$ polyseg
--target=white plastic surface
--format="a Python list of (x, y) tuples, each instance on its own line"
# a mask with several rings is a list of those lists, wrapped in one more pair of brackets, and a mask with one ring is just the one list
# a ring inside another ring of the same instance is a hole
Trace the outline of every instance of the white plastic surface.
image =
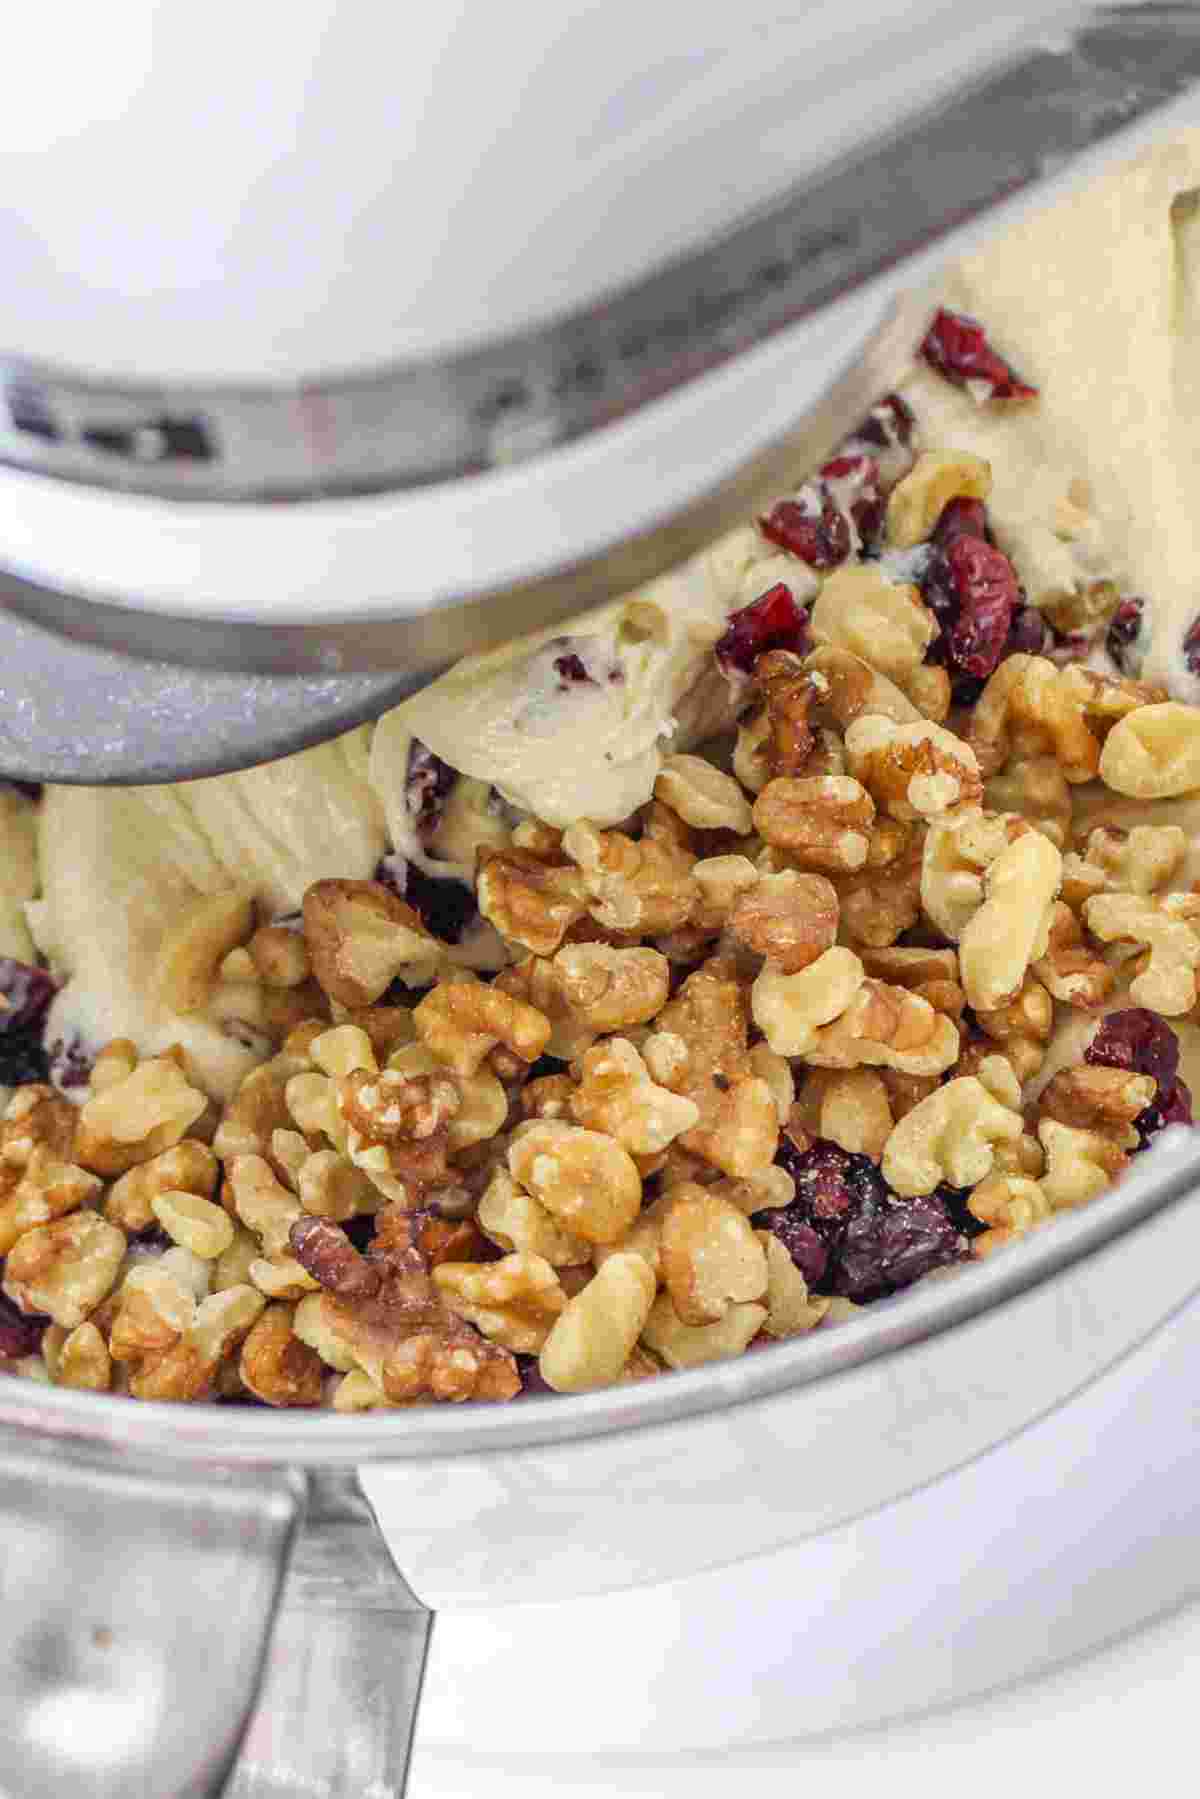
[[(542, 1448), (366, 1467), (361, 1476), (396, 1560), (419, 1599), (450, 1617), (469, 1607), (520, 1606), (535, 1638), (543, 1603), (614, 1592), (717, 1570), (811, 1538), (827, 1547), (831, 1532), (962, 1465), (1061, 1405), (1123, 1356), (1200, 1287), (1200, 1190), (1122, 1234), (1066, 1272), (944, 1333), (810, 1386), (669, 1426)], [(633, 1687), (646, 1677), (634, 1654), (629, 1667)], [(571, 1714), (565, 1690), (559, 1716)]]
[(87, 373), (203, 380), (291, 379), (441, 352), (568, 312), (706, 239), (810, 169), (895, 123), (1046, 21), (1077, 17), (1083, 8), (1041, 3), (977, 11), (948, 0), (719, 5), (675, 0), (523, 0), (515, 7), (465, 0), (389, 9), (357, 0), (294, 0), (285, 12), (220, 0), (128, 0), (107, 10), (45, 0), (23, 11), (0, 126), (6, 205), (0, 209), (0, 349)]
[[(671, 1759), (740, 1746), (793, 1743), (789, 1767), (856, 1766), (852, 1744), (836, 1751), (821, 1739), (892, 1721), (902, 1728), (858, 1741), (858, 1754), (869, 1759), (893, 1739), (934, 1749), (959, 1727), (919, 1715), (1037, 1676), (1033, 1697), (1052, 1690), (1045, 1671), (1067, 1665), (1184, 1604), (1200, 1590), (1195, 1544), (1200, 1518), (1200, 1411), (1195, 1398), (1195, 1369), (1200, 1358), (1200, 1302), (1193, 1301), (1124, 1362), (1069, 1404), (960, 1472), (891, 1507), (802, 1545), (719, 1572), (576, 1603), (446, 1612), (436, 1620), (418, 1733), (417, 1771), (456, 1768), (462, 1793), (533, 1795), (552, 1772), (563, 1792), (589, 1792), (604, 1768), (612, 1792), (675, 1793)], [(624, 1757), (626, 1768), (660, 1755), (661, 1787), (624, 1786), (616, 1764), (582, 1762), (584, 1755)], [(1128, 1701), (1132, 1679), (1120, 1676), (1122, 1649), (1107, 1656), (1110, 1698)], [(1076, 1700), (1041, 1707), (1043, 1723), (1072, 1703), (1097, 1709), (1082, 1678)], [(849, 1431), (826, 1451), (853, 1461), (857, 1443)], [(737, 1537), (740, 1497), (731, 1491), (724, 1529)], [(1011, 1698), (1015, 1718), (1032, 1702), (1028, 1691)], [(1008, 1699), (987, 1703), (991, 1718), (1007, 1714)], [(793, 1472), (800, 1491), (809, 1470), (800, 1462)], [(1200, 1622), (1193, 1619), (1188, 1642), (1200, 1642)]]

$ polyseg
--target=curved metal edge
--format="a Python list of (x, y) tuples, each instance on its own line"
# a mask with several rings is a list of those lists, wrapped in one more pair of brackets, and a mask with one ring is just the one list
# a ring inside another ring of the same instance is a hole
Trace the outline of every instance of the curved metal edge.
[(53, 1435), (109, 1442), (183, 1461), (213, 1460), (216, 1443), (222, 1463), (303, 1464), (316, 1468), (434, 1456), (508, 1453), (530, 1446), (584, 1440), (672, 1423), (821, 1381), (944, 1332), (1060, 1274), (1087, 1255), (1200, 1185), (1200, 1132), (1172, 1126), (1125, 1177), (1119, 1191), (1079, 1212), (1061, 1215), (1035, 1237), (943, 1280), (933, 1280), (876, 1304), (850, 1327), (814, 1333), (741, 1358), (592, 1394), (530, 1398), (513, 1406), (420, 1406), (358, 1417), (323, 1414), (305, 1418), (257, 1409), (141, 1402), (47, 1386), (21, 1379), (0, 1380), (0, 1421)]
[(304, 1505), (303, 1478), (283, 1471), (182, 1470), (94, 1447), (35, 1440), (6, 1431), (0, 1435), (0, 1718), (0, 1790), (27, 1799), (60, 1799), (64, 1793), (86, 1793), (89, 1799), (219, 1799), (256, 1691), (287, 1560)]
[(403, 1799), (433, 1620), (397, 1571), (371, 1508), (352, 1473), (323, 1471), (311, 1475), (304, 1527), (296, 1543), (270, 1643), (258, 1699), (222, 1799), (348, 1799)]

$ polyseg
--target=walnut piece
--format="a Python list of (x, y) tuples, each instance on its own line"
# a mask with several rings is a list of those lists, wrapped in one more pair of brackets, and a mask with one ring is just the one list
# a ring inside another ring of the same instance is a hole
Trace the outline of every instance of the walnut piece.
[(1157, 1085), (1153, 1076), (1133, 1073), (1122, 1069), (1081, 1063), (1060, 1070), (1043, 1089), (1039, 1103), (1042, 1116), (1084, 1130), (1100, 1132), (1121, 1149), (1136, 1149), (1140, 1140), (1133, 1121), (1154, 1101)]
[(442, 947), (426, 930), (418, 914), (380, 882), (329, 879), (316, 882), (305, 893), (303, 903), (304, 936), (315, 978), (330, 998), (347, 1007), (369, 1006), (400, 976), (410, 986), (426, 986), (445, 963)]
[(1053, 1211), (1071, 1209), (1086, 1204), (1110, 1187), (1127, 1165), (1128, 1159), (1119, 1146), (1103, 1133), (1074, 1127), (1046, 1117), (1038, 1125), (1038, 1135), (1046, 1155), (1046, 1167), (1039, 1184)]
[(3, 1292), (24, 1312), (43, 1312), (68, 1331), (78, 1326), (111, 1290), (126, 1250), (125, 1234), (91, 1211), (79, 1211), (25, 1231), (7, 1255), (4, 1269)]
[(654, 1032), (642, 1046), (646, 1064), (654, 1081), (694, 1102), (700, 1120), (672, 1144), (704, 1158), (722, 1172), (737, 1177), (753, 1177), (772, 1163), (778, 1137), (778, 1116), (771, 1085), (752, 1071), (748, 1050), (749, 1012), (746, 994), (730, 965), (713, 959), (688, 977), (673, 1000), (659, 1014)]
[(150, 1160), (180, 1141), (207, 1108), (207, 1096), (191, 1085), (178, 1063), (168, 1055), (141, 1062), (132, 1073), (88, 1099), (80, 1110), (75, 1141), (75, 1160), (100, 1175), (117, 1175)]
[(988, 681), (970, 717), (967, 735), (985, 779), (997, 773), (1012, 756), (1022, 761), (1053, 753), (1066, 780), (1073, 785), (1094, 779), (1100, 768), (1100, 744), (1088, 727), (1081, 693), (1051, 661), (1041, 657), (1018, 654), (1005, 658)]
[(937, 818), (961, 806), (981, 804), (982, 784), (975, 755), (970, 746), (938, 724), (924, 720), (917, 724), (899, 725), (889, 719), (865, 713), (848, 728), (845, 741), (850, 774), (866, 788), (879, 810), (902, 821)]
[(983, 459), (962, 451), (949, 452), (926, 450), (919, 454), (910, 472), (896, 484), (888, 498), (886, 518), (886, 533), (889, 547), (912, 548), (929, 538), (943, 510), (955, 498), (986, 500), (991, 492), (992, 478), (990, 465)]
[(995, 1009), (1018, 991), (1031, 963), (1046, 953), (1049, 909), (1061, 883), (1062, 855), (1040, 832), (1029, 831), (1006, 846), (986, 870), (983, 877), (985, 901), (962, 929), (959, 944), (959, 960), (962, 983), (969, 1004), (976, 1009)]
[(881, 1163), (884, 1178), (893, 1191), (906, 1198), (930, 1193), (944, 1181), (955, 1187), (969, 1187), (984, 1179), (992, 1170), (995, 1144), (1019, 1138), (1023, 1128), (1020, 1114), (998, 1103), (975, 1076), (954, 1077), (913, 1108), (895, 1126), (885, 1146)]
[(568, 1303), (556, 1269), (542, 1257), (529, 1252), (516, 1252), (490, 1264), (446, 1262), (432, 1269), (433, 1283), (451, 1310), (475, 1326), (487, 1338), (516, 1353), (540, 1353), (554, 1323)]
[(525, 1062), (535, 1062), (545, 1049), (550, 1035), (550, 1023), (539, 1010), (493, 985), (472, 981), (441, 981), (416, 1007), (412, 1016), (419, 1037), (438, 1058), (457, 1074), (474, 1076), (486, 1056), (500, 1043)]
[(734, 1304), (762, 1299), (767, 1289), (766, 1258), (747, 1217), (737, 1207), (708, 1188), (686, 1183), (671, 1189), (661, 1228), (660, 1251), (662, 1276), (678, 1317), (686, 1324), (697, 1325), (718, 1322)]
[(727, 922), (735, 938), (753, 952), (768, 959), (785, 973), (796, 973), (812, 963), (836, 942), (839, 912), (838, 893), (831, 883), (821, 875), (790, 870), (760, 877), (738, 897)]
[(1046, 952), (1032, 963), (1032, 971), (1055, 1000), (1083, 1009), (1099, 1007), (1111, 993), (1115, 985), (1115, 973), (1101, 957), (1086, 943), (1081, 925), (1071, 908), (1059, 900), (1052, 907), (1049, 915)]
[(587, 913), (583, 880), (579, 870), (559, 853), (551, 856), (513, 848), (509, 849), (481, 849), (478, 856), (476, 894), (480, 912), (504, 938), (539, 956), (550, 956), (560, 947), (568, 930)]
[(271, 1304), (259, 1315), (242, 1344), (239, 1365), (240, 1376), (247, 1389), (266, 1404), (278, 1407), (314, 1407), (321, 1403), (325, 1371), (318, 1355), (295, 1335), (293, 1328), (293, 1308), (284, 1304)]
[(700, 1119), (699, 1107), (690, 1099), (654, 1082), (638, 1050), (626, 1038), (612, 1037), (588, 1050), (581, 1060), (579, 1086), (572, 1088), (568, 1111), (575, 1122), (590, 1130), (606, 1133), (634, 1156), (656, 1155), (681, 1134), (692, 1129)]
[(655, 1277), (640, 1255), (623, 1253), (609, 1256), (588, 1283), (567, 1304), (549, 1332), (540, 1355), (539, 1369), (547, 1385), (560, 1392), (582, 1392), (610, 1385), (620, 1379), (646, 1322), (656, 1293)]
[(642, 1181), (631, 1155), (610, 1137), (565, 1121), (536, 1120), (518, 1128), (508, 1151), (509, 1170), (514, 1180), (536, 1199), (568, 1233), (594, 1243), (613, 1243), (627, 1231), (641, 1205)]
[(752, 814), (755, 828), (766, 843), (783, 850), (803, 869), (826, 873), (848, 873), (863, 867), (867, 859), (870, 829), (875, 816), (875, 806), (862, 784), (847, 775), (794, 778), (780, 777), (769, 782), (756, 799)]
[(1200, 788), (1200, 708), (1172, 701), (1142, 706), (1121, 719), (1108, 734), (1099, 763), (1100, 778), (1114, 791), (1137, 799), (1150, 800), (1185, 794)]
[(842, 648), (869, 663), (871, 667), (894, 683), (912, 699), (910, 684), (938, 630), (937, 621), (913, 586), (890, 580), (877, 562), (846, 565), (828, 574), (813, 605), (810, 623), (814, 642)]
[(1197, 1002), (1197, 968), (1200, 964), (1200, 895), (1188, 893), (1166, 894), (1157, 897), (1115, 893), (1098, 895), (1084, 903), (1084, 912), (1088, 930), (1104, 943), (1132, 943), (1144, 946), (1149, 954), (1128, 986), (1132, 1003), (1172, 1017), (1190, 1012)]
[(591, 917), (602, 927), (617, 931), (635, 931), (651, 937), (675, 930), (688, 922), (698, 897), (692, 872), (696, 858), (691, 852), (660, 837), (646, 835), (638, 842), (618, 831), (601, 831), (585, 820), (564, 832), (563, 847), (582, 872)]
[(737, 781), (697, 755), (673, 754), (665, 757), (655, 781), (654, 795), (690, 826), (702, 830), (729, 830), (744, 837), (751, 829), (751, 809)]

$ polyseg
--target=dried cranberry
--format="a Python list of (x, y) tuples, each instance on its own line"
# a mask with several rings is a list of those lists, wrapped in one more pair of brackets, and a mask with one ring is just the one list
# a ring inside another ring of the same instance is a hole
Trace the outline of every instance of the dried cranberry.
[(1194, 675), (1200, 674), (1200, 616), (1192, 624), (1184, 638), (1183, 643), (1184, 656), (1187, 668)]
[(932, 1269), (963, 1258), (966, 1238), (940, 1194), (914, 1200), (900, 1199), (889, 1191), (876, 1164), (868, 1156), (849, 1153), (820, 1138), (802, 1153), (785, 1134), (776, 1161), (793, 1176), (796, 1197), (789, 1205), (756, 1213), (754, 1225), (771, 1231), (784, 1245), (812, 1288), (860, 1300), (873, 1299), (908, 1285)]
[(986, 508), (982, 500), (957, 497), (947, 503), (939, 517), (932, 534), (932, 541), (940, 547), (946, 547), (960, 537), (965, 536), (975, 537), (990, 543), (990, 538)]
[(344, 1222), (342, 1227), (354, 1248), (364, 1254), (372, 1243), (376, 1228), (376, 1220), (373, 1214), (361, 1214)]
[(556, 1389), (550, 1387), (541, 1375), (538, 1357), (531, 1355), (517, 1354), (515, 1358), (521, 1382), (521, 1391), (517, 1398), (531, 1395), (556, 1394)]
[(48, 1078), (53, 1085), (63, 1091), (69, 1091), (87, 1085), (98, 1053), (76, 1033), (68, 1038), (58, 1037), (47, 1048)]
[(821, 481), (827, 486), (837, 483), (832, 495), (840, 510), (847, 512), (853, 521), (863, 548), (871, 547), (882, 532), (885, 509), (879, 466), (875, 458), (859, 453), (842, 453), (826, 463), (820, 470)]
[(908, 445), (911, 441), (915, 426), (915, 415), (901, 395), (893, 392), (885, 397), (855, 429), (850, 439), (868, 443), (885, 450), (897, 445)]
[(173, 1239), (157, 1224), (152, 1224), (133, 1234), (131, 1239), (143, 1248), (165, 1252), (173, 1247)]
[(1141, 1149), (1145, 1148), (1153, 1136), (1169, 1125), (1176, 1124), (1192, 1127), (1193, 1123), (1191, 1091), (1182, 1078), (1177, 1078), (1171, 1087), (1133, 1120), (1139, 1135)]
[(553, 667), (559, 678), (560, 687), (565, 691), (570, 685), (585, 684), (597, 685), (587, 670), (580, 656), (574, 653), (567, 653), (553, 659)]
[(959, 387), (978, 382), (986, 384), (991, 399), (1024, 400), (1035, 398), (1039, 390), (1020, 379), (991, 346), (980, 323), (967, 315), (939, 309), (921, 346), (921, 355), (937, 372)]
[(1159, 1096), (1167, 1092), (1176, 1084), (1180, 1052), (1177, 1035), (1161, 1016), (1145, 1008), (1131, 1008), (1107, 1013), (1084, 1053), (1084, 1061), (1090, 1064), (1113, 1067), (1153, 1076), (1157, 1084)]
[(1004, 653), (1004, 657), (1015, 654), (1043, 655), (1049, 632), (1044, 617), (1036, 606), (1025, 604), (1017, 607), (1014, 613)]
[(430, 876), (414, 863), (409, 863), (406, 876), (405, 899), (418, 913), (429, 931), (442, 942), (457, 944), (466, 930), (479, 916), (473, 889), (455, 878)]
[(725, 674), (749, 675), (758, 657), (770, 649), (788, 649), (803, 655), (809, 646), (807, 611), (797, 603), (787, 584), (777, 583), (748, 605), (731, 614), (725, 631), (715, 646), (714, 655)]
[(760, 529), (769, 540), (819, 570), (828, 570), (844, 562), (851, 552), (852, 538), (849, 518), (838, 506), (833, 497), (819, 483), (807, 483), (797, 498), (781, 500), (759, 522)]
[(0, 958), (0, 994), (6, 1003), (0, 1011), (0, 1083), (10, 1086), (47, 1079), (48, 1063), (42, 1040), (45, 1015), (58, 986), (45, 969), (8, 958)]
[(415, 737), (410, 744), (406, 774), (406, 807), (418, 838), (426, 843), (440, 823), (446, 800), (458, 777), (453, 769)]
[(0, 1292), (0, 1359), (14, 1359), (37, 1353), (43, 1333), (51, 1321), (49, 1317), (37, 1313), (26, 1314), (6, 1295)]
[(1110, 622), (1106, 638), (1106, 649), (1115, 666), (1124, 673), (1131, 673), (1129, 651), (1140, 633), (1144, 603), (1140, 598), (1132, 597), (1121, 601)]
[(945, 1203), (936, 1194), (903, 1200), (885, 1191), (864, 1195), (854, 1216), (848, 1221), (838, 1249), (834, 1279), (834, 1292), (861, 1303), (907, 1287), (932, 1270), (963, 1260), (966, 1250), (965, 1239), (948, 1215)]
[(1002, 658), (1021, 595), (1013, 567), (1000, 551), (977, 537), (963, 535), (955, 538), (932, 557), (922, 585), (922, 595), (941, 624), (944, 638), (939, 655), (957, 673), (983, 680), (990, 676)]

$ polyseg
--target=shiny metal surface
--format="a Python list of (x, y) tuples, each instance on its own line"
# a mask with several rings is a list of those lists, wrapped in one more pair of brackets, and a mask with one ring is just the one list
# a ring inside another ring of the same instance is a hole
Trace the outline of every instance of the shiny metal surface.
[(324, 1471), (311, 1474), (305, 1524), (294, 1548), (258, 1699), (222, 1799), (402, 1799), (433, 1616), (416, 1600), (392, 1562), (370, 1508), (352, 1474)]
[(739, 228), (577, 316), (466, 353), (347, 377), (323, 375), (286, 387), (204, 388), (117, 384), (8, 357), (1, 365), (0, 460), (62, 479), (184, 500), (262, 501), (357, 494), (470, 477), (579, 439), (740, 354), (898, 263), (916, 248), (1043, 177), (1048, 165), (1097, 143), (1200, 80), (1200, 20), (1193, 5), (1099, 8), (1071, 41), (1037, 47), (843, 164), (796, 186)]
[(289, 1544), (303, 1508), (303, 1477), (282, 1471), (167, 1470), (65, 1440), (4, 1436), (0, 1481), (0, 1793), (13, 1799), (218, 1799), (257, 1685)]

